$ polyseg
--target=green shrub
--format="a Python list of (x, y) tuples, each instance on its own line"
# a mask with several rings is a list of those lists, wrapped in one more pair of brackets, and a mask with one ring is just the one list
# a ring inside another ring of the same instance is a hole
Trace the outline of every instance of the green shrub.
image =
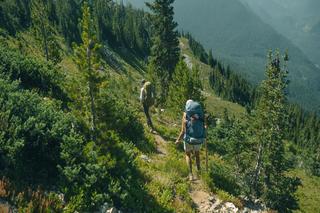
[(268, 207), (278, 210), (280, 212), (291, 212), (293, 208), (294, 209), (298, 209), (299, 207), (297, 201), (296, 195), (293, 193), (297, 191), (299, 185), (301, 185), (301, 183), (300, 179), (296, 177), (292, 177), (280, 176), (276, 175), (274, 178), (276, 179), (276, 184), (269, 186), (263, 198), (264, 198), (265, 201)]
[(176, 193), (181, 199), (185, 201), (189, 204), (191, 205), (193, 202), (189, 194), (189, 186), (187, 182), (181, 182), (176, 185)]
[(59, 104), (54, 101), (44, 99), (35, 93), (30, 91), (20, 90), (16, 83), (12, 84), (0, 79), (0, 153), (2, 153), (1, 165), (4, 169), (2, 171), (15, 179), (24, 180), (28, 182), (38, 181), (53, 180), (58, 176), (57, 166), (60, 161), (59, 152), (60, 154), (60, 144), (65, 142), (68, 138), (72, 136), (72, 126), (74, 122), (71, 115), (61, 112)]
[(45, 63), (30, 57), (26, 57), (21, 54), (17, 52), (4, 47), (0, 44), (0, 74), (2, 74), (11, 80), (17, 80), (21, 81), (20, 85), (26, 89), (37, 89), (39, 93), (48, 96), (61, 100), (65, 102), (70, 100), (68, 96), (61, 85), (63, 81), (64, 77), (53, 65)]
[(112, 91), (106, 89), (102, 89), (97, 100), (97, 108), (98, 128), (104, 131), (107, 130), (113, 130), (117, 132), (122, 139), (133, 142), (138, 148), (144, 151), (150, 151), (155, 150), (153, 146), (148, 140), (145, 135), (143, 126), (139, 120), (138, 109), (135, 109), (127, 103), (118, 97), (112, 95)]
[(235, 175), (232, 167), (221, 160), (222, 161), (212, 161), (210, 164), (209, 171), (209, 175), (210, 181), (209, 185), (213, 188), (221, 189), (233, 195), (239, 195), (240, 191), (240, 188), (238, 184), (237, 179)]

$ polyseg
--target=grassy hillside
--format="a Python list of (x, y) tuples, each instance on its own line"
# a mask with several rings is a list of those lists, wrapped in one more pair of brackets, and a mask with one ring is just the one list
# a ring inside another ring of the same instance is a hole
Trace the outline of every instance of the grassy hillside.
[(201, 71), (200, 73), (203, 84), (205, 97), (206, 97), (206, 102), (207, 110), (217, 117), (222, 117), (225, 108), (226, 109), (234, 116), (239, 118), (245, 114), (245, 110), (244, 107), (243, 107), (238, 104), (226, 101), (217, 96), (213, 90), (209, 83), (209, 77), (210, 71), (212, 68), (208, 65), (204, 64), (194, 57), (188, 43), (187, 39), (183, 38), (181, 39), (180, 40), (180, 44), (182, 55), (186, 58), (188, 58), (189, 63), (193, 66), (198, 66)]
[(320, 209), (318, 205), (320, 201), (319, 193), (320, 187), (320, 178), (318, 177), (311, 176), (305, 173), (305, 171), (300, 170), (296, 170), (291, 172), (291, 174), (296, 175), (301, 179), (302, 184), (299, 188), (296, 194), (299, 201), (300, 209), (300, 210), (294, 212), (310, 213), (313, 212), (319, 212)]

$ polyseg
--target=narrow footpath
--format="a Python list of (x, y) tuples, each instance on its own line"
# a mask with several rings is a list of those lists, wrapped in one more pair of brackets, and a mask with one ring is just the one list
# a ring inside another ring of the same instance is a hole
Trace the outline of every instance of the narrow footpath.
[[(201, 179), (197, 180), (191, 181), (191, 185), (190, 189), (189, 194), (196, 208), (196, 211), (202, 213), (267, 213), (267, 211), (259, 209), (260, 207), (255, 208), (253, 207), (246, 207), (240, 210), (234, 204), (230, 202), (224, 202), (220, 200), (217, 196), (209, 192), (206, 189), (205, 185)], [(157, 147), (156, 146), (157, 152), (155, 157), (159, 159), (168, 155), (167, 146), (168, 142), (164, 138), (157, 134), (154, 135)]]

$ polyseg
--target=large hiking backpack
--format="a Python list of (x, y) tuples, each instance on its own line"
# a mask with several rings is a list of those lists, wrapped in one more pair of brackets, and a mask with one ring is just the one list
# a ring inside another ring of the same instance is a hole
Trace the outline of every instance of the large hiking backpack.
[(143, 87), (144, 87), (144, 98), (143, 103), (148, 107), (150, 107), (154, 105), (155, 101), (155, 97), (153, 96), (155, 96), (154, 92), (155, 94), (154, 88), (151, 82), (146, 82)]
[(205, 132), (205, 127), (204, 120), (205, 120), (204, 116), (204, 112), (201, 106), (198, 102), (193, 101), (189, 101), (186, 105), (186, 110), (185, 108), (186, 116), (186, 130), (184, 139), (188, 144), (195, 145), (202, 144), (205, 140), (206, 135)]

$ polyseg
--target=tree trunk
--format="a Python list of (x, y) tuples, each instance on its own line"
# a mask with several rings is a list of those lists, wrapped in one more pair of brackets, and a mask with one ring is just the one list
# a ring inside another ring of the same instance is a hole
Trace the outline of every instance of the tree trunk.
[(90, 76), (92, 75), (91, 60), (91, 50), (89, 46), (87, 49), (88, 71), (89, 71), (89, 94), (90, 98), (91, 112), (91, 122), (92, 138), (95, 142), (96, 136), (96, 114), (94, 101), (94, 97), (93, 88), (94, 90), (91, 80)]
[(254, 191), (257, 192), (258, 184), (258, 180), (261, 172), (262, 164), (262, 159), (263, 147), (262, 143), (260, 143), (258, 153), (256, 167), (255, 165), (254, 178), (253, 183)]

